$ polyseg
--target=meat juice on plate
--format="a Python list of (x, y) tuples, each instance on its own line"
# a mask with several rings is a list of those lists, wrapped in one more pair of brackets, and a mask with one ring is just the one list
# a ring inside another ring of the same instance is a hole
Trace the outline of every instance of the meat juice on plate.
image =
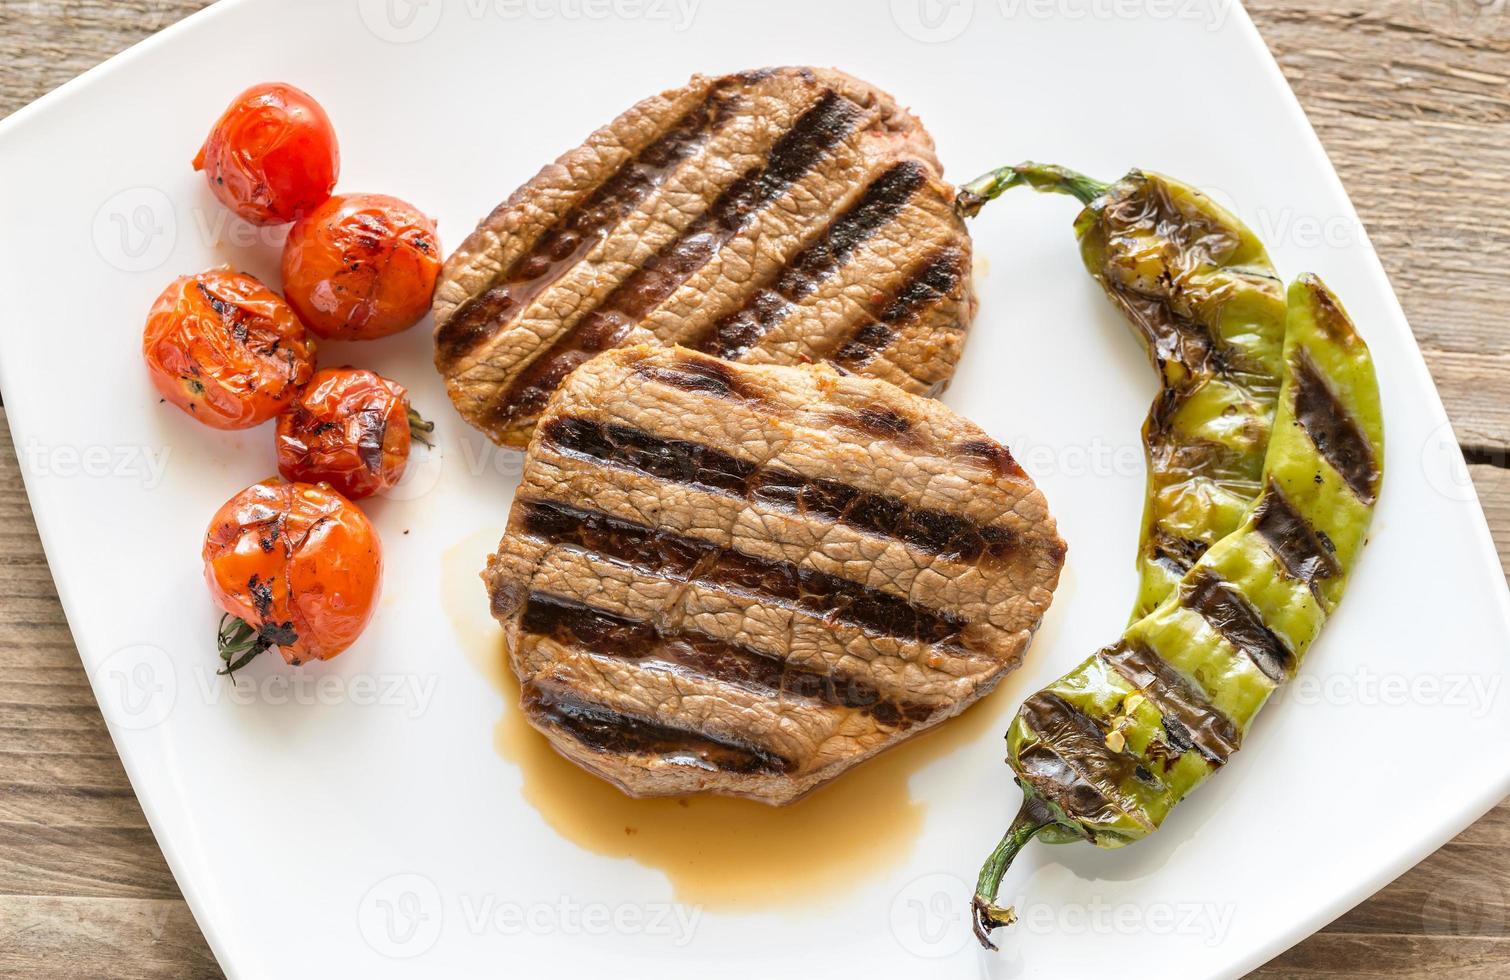
[(478, 572), (482, 558), (497, 545), (498, 531), (482, 531), (449, 548), (443, 557), (442, 602), (467, 656), (498, 690), (505, 704), (494, 735), (497, 754), (521, 770), (525, 799), (567, 840), (597, 854), (631, 859), (666, 874), (678, 900), (717, 909), (792, 907), (795, 895), (810, 900), (846, 891), (904, 861), (923, 826), (927, 803), (913, 798), (908, 785), (911, 775), (936, 759), (1001, 727), (1014, 699), (1008, 691), (997, 691), (963, 715), (866, 763), (789, 807), (776, 808), (748, 800), (713, 796), (635, 799), (561, 757), (527, 721), (519, 706), (519, 684), (508, 666), (502, 631), (480, 599)]

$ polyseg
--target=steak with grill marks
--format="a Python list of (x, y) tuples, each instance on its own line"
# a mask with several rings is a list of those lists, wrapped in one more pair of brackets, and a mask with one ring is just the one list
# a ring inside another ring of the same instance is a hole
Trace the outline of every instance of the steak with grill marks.
[(927, 136), (918, 120), (875, 87), (832, 69), (782, 68), (693, 80), (638, 104), (542, 171), (490, 214), (447, 261), (435, 296), (436, 363), (462, 416), (502, 445), (523, 446), (553, 389), (567, 373), (598, 352), (625, 344), (658, 341), (753, 363), (792, 364), (826, 360), (922, 394), (938, 393), (953, 375), (976, 306), (970, 280), (971, 245)]
[(528, 718), (565, 756), (637, 796), (714, 792), (785, 804), (872, 755), (961, 712), (1018, 664), (1053, 595), (1066, 551), (1042, 496), (1005, 448), (938, 402), (828, 366), (741, 366), (682, 348), (642, 344), (602, 354), (571, 374), (551, 400), (532, 440), (505, 536), (484, 573), (494, 615), (503, 623)]

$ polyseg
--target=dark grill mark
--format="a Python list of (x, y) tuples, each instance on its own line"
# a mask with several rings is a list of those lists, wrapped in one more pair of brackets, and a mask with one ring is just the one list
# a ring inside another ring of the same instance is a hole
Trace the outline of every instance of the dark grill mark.
[(731, 185), (685, 231), (614, 288), (596, 308), (531, 362), (489, 411), (489, 422), (504, 425), (523, 415), (539, 412), (562, 379), (589, 358), (622, 342), (632, 329), (718, 252), (759, 212), (815, 166), (822, 156), (848, 136), (864, 117), (861, 108), (833, 91), (826, 92), (773, 146), (764, 162), (745, 173)]
[(641, 365), (635, 369), (636, 376), (655, 381), (678, 389), (727, 399), (758, 400), (759, 395), (749, 390), (735, 375), (729, 367), (715, 360), (688, 358), (682, 358), (672, 367), (653, 365)]
[(1025, 478), (1026, 474), (1007, 448), (1001, 444), (989, 439), (973, 439), (962, 442), (955, 447), (957, 452), (965, 458), (986, 468), (999, 477), (1008, 478)]
[(1319, 452), (1363, 502), (1372, 504), (1376, 497), (1379, 472), (1371, 445), (1359, 426), (1333, 392), (1307, 353), (1302, 349), (1296, 352), (1291, 365), (1294, 382), (1295, 416)]
[(1114, 752), (1106, 743), (1106, 733), (1095, 721), (1065, 699), (1050, 692), (1039, 692), (1026, 699), (1018, 713), (1039, 739), (1022, 750), (1018, 759), (1021, 774), (1037, 792), (1074, 817), (1093, 820), (1123, 808), (1115, 798), (1124, 784), (1133, 779), (1153, 783), (1153, 777), (1129, 751)]
[(932, 713), (926, 705), (888, 702), (870, 683), (852, 676), (811, 670), (777, 656), (691, 629), (665, 630), (650, 622), (635, 619), (569, 598), (541, 592), (530, 592), (521, 620), (521, 629), (530, 635), (541, 636), (603, 656), (643, 664), (668, 666), (772, 696), (795, 696), (833, 706), (863, 710), (884, 725), (900, 728), (925, 719)]
[(1244, 654), (1275, 684), (1282, 683), (1288, 679), (1295, 665), (1295, 658), (1284, 644), (1264, 623), (1261, 617), (1246, 599), (1208, 569), (1201, 569), (1188, 578), (1182, 588), (1181, 601), (1184, 606), (1200, 614), (1213, 629)]
[(1097, 274), (1104, 287), (1143, 335), (1157, 364), (1173, 361), (1187, 367), (1192, 376), (1186, 384), (1187, 391), (1212, 375), (1228, 376), (1235, 372), (1230, 351), (1222, 349), (1205, 325), (1176, 311), (1176, 306), (1189, 308), (1181, 279), (1167, 275), (1168, 271), (1223, 265), (1239, 242), (1233, 232), (1194, 210), (1180, 207), (1160, 183), (1138, 173), (1119, 182), (1102, 204), (1099, 216), (1100, 232), (1108, 244), (1107, 259), (1112, 264), (1130, 261), (1127, 248), (1119, 243), (1140, 240), (1144, 235), (1170, 243), (1161, 260), (1166, 272), (1157, 282), (1161, 295), (1151, 296), (1122, 285), (1123, 274), (1113, 267)]
[(963, 276), (963, 257), (960, 249), (950, 246), (937, 250), (905, 282), (874, 319), (860, 327), (849, 340), (839, 346), (830, 359), (847, 369), (858, 369), (866, 364), (893, 339), (899, 326), (917, 320), (928, 307), (945, 298), (957, 287)]
[(870, 184), (856, 203), (833, 219), (821, 235), (774, 274), (773, 281), (753, 292), (739, 309), (723, 317), (703, 335), (685, 341), (683, 345), (724, 358), (736, 358), (752, 348), (793, 310), (795, 304), (813, 292), (819, 284), (836, 272), (864, 242), (897, 216), (911, 197), (927, 180), (923, 165), (916, 161), (905, 161), (892, 166)]
[(604, 753), (660, 756), (668, 761), (703, 769), (746, 774), (780, 774), (790, 772), (795, 764), (768, 751), (698, 733), (681, 730), (591, 704), (571, 695), (532, 684), (526, 686), (523, 699), (526, 712), (539, 722), (560, 729), (590, 749)]
[(1227, 358), (1217, 346), (1209, 329), (1198, 321), (1177, 314), (1171, 306), (1172, 297), (1155, 297), (1136, 292), (1119, 284), (1109, 274), (1099, 277), (1111, 298), (1142, 336), (1158, 366), (1171, 362), (1188, 367), (1188, 373), (1177, 394), (1167, 391), (1162, 394), (1173, 403), (1171, 410), (1202, 382), (1213, 376), (1228, 376), (1230, 369)]
[(1215, 766), (1223, 765), (1240, 746), (1241, 736), (1234, 723), (1212, 704), (1201, 689), (1176, 668), (1150, 649), (1124, 641), (1100, 651), (1100, 657), (1132, 685), (1143, 693), (1163, 717), (1163, 724), (1172, 744), (1182, 752), (1193, 747)]
[(1182, 537), (1171, 533), (1156, 525), (1149, 530), (1148, 545), (1155, 560), (1177, 575), (1182, 576), (1195, 564), (1206, 551), (1208, 547), (1205, 542)]
[(746, 497), (757, 472), (756, 465), (694, 442), (659, 437), (621, 425), (604, 424), (576, 417), (563, 417), (552, 420), (545, 428), (546, 439), (558, 449), (613, 465), (624, 466), (657, 478), (739, 497)]
[(494, 279), (487, 290), (466, 300), (436, 332), (436, 362), (443, 371), (495, 334), (505, 321), (521, 310), (580, 261), (616, 225), (630, 214), (681, 162), (691, 155), (731, 114), (740, 96), (725, 89), (714, 89), (698, 104), (673, 122), (666, 131), (625, 162), (578, 205), (562, 214), (542, 235), (532, 248)]
[(1313, 586), (1320, 580), (1338, 575), (1341, 569), (1329, 541), (1318, 535), (1295, 509), (1275, 484), (1270, 483), (1254, 515), (1255, 528), (1272, 552), (1292, 577)]
[(827, 417), (828, 423), (862, 435), (878, 439), (901, 446), (917, 446), (920, 442), (914, 435), (912, 422), (889, 408), (877, 406), (852, 410), (840, 410), (830, 413)]
[(895, 497), (862, 490), (836, 481), (807, 476), (776, 466), (761, 466), (698, 443), (661, 437), (623, 426), (607, 425), (580, 418), (562, 417), (548, 423), (545, 438), (558, 449), (612, 465), (630, 468), (651, 476), (731, 496), (795, 514), (815, 516), (904, 542), (945, 558), (964, 562), (1005, 559), (1021, 545), (1018, 535), (1003, 527), (981, 524), (958, 515), (911, 506)]
[(957, 647), (966, 621), (952, 615), (913, 604), (906, 599), (836, 576), (788, 562), (755, 557), (701, 540), (557, 502), (529, 501), (522, 503), (524, 531), (551, 544), (571, 546), (636, 567), (650, 574), (703, 583), (835, 621), (855, 626), (872, 633), (907, 640)]

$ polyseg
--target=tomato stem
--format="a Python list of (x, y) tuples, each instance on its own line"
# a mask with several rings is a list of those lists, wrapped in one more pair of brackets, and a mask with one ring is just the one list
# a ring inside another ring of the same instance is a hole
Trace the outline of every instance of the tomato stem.
[(235, 678), (235, 672), (246, 666), (252, 660), (273, 645), (271, 641), (243, 619), (227, 613), (222, 618), (218, 629), (217, 644), (220, 657), (225, 664), (216, 674)]
[(410, 404), (407, 411), (407, 417), (411, 432), (411, 438), (430, 448), (434, 445), (429, 436), (435, 430), (435, 424), (423, 418), (415, 408)]

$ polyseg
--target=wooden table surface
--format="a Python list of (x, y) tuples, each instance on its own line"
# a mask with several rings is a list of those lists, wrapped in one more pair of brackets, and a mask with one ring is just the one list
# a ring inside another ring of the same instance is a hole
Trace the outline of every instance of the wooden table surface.
[[(1510, 566), (1510, 252), (1510, 0), (1250, 0), (1248, 8), (1318, 130), (1384, 261), (1448, 408), (1493, 529), (1502, 563)], [(192, 977), (220, 975), (157, 847), (110, 741), (70, 637), (33, 524), (7, 426), (0, 426), (0, 976)], [(1510, 978), (1510, 805), (1509, 801), (1371, 899), (1253, 975), (1266, 978), (1360, 977)], [(200, 0), (0, 0), (0, 116), (8, 114), (95, 64), (204, 5)]]

